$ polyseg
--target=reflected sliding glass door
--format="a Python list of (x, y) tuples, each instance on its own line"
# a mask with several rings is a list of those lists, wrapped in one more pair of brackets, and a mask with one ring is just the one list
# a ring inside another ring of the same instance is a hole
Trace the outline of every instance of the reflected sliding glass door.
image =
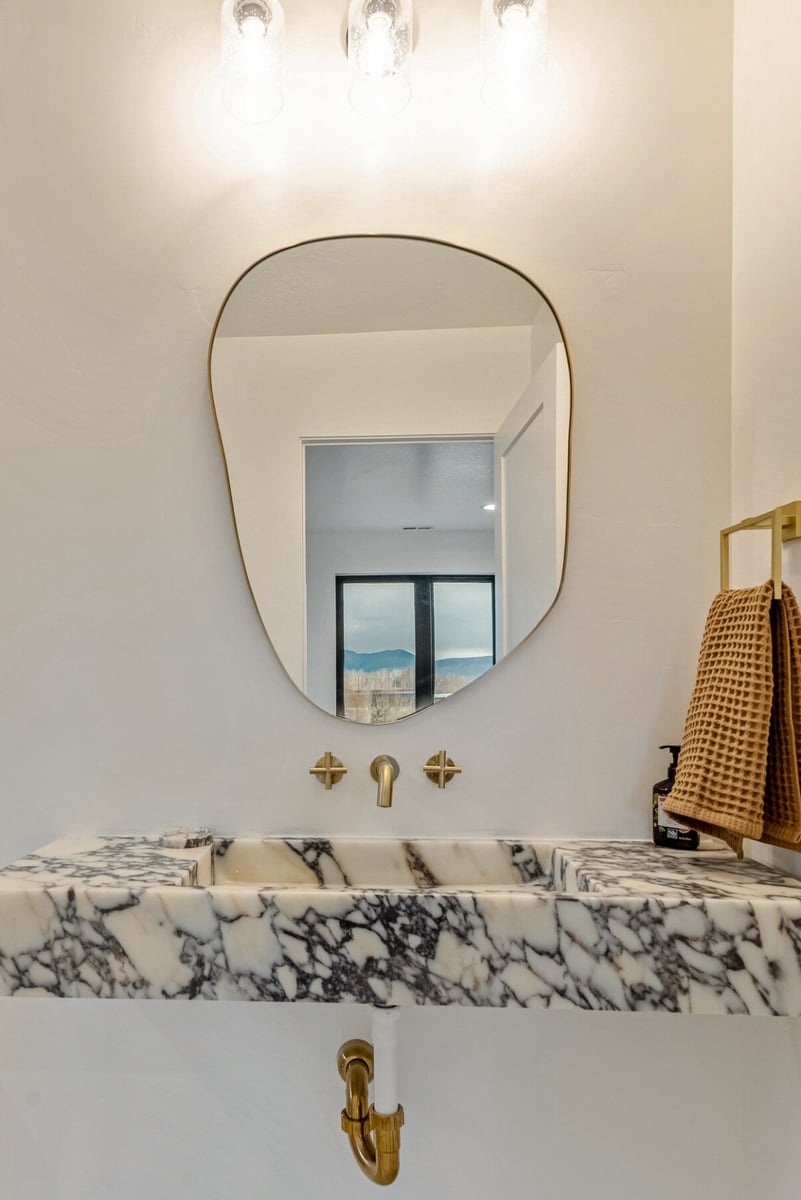
[(494, 578), (490, 576), (415, 576), (336, 577), (337, 646), (336, 651), (337, 715), (364, 723), (385, 723), (397, 720), (452, 694), (487, 670), (495, 661), (494, 608)]

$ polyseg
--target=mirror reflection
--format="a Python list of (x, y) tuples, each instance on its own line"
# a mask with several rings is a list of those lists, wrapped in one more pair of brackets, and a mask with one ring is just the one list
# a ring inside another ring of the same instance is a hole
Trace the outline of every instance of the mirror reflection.
[(210, 347), (210, 379), (245, 569), (265, 628), (289, 676), (320, 708), (347, 719), (376, 725), (394, 721), (436, 704), (479, 678), (526, 637), (550, 608), (560, 587), (565, 547), (571, 380), (561, 329), (544, 296), (521, 274), (484, 256), (436, 242), (394, 237), (354, 237), (304, 243), (261, 260), (236, 283), (222, 308)]

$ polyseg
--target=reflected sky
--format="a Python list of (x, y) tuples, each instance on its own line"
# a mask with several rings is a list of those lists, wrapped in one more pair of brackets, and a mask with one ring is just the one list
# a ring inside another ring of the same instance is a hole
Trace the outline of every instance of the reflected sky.
[[(347, 583), (344, 588), (344, 630), (345, 648), (358, 653), (373, 653), (385, 650), (400, 649), (415, 653), (414, 585), (403, 582), (383, 583)], [(483, 582), (438, 582), (434, 584), (435, 659), (493, 656), (492, 590), (491, 584)]]
[(434, 653), (435, 659), (493, 656), (492, 588), (488, 582), (442, 582), (434, 584)]
[(414, 603), (414, 588), (412, 583), (391, 582), (376, 584), (347, 583), (344, 587), (344, 649), (360, 653), (371, 653), (386, 650), (401, 649), (415, 654)]

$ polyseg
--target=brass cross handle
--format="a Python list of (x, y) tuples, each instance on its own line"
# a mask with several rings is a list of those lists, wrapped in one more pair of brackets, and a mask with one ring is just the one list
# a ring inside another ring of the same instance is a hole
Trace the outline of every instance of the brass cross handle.
[(309, 769), (309, 773), (317, 777), (327, 790), (331, 790), (347, 773), (347, 769), (340, 760), (327, 751), (316, 763), (314, 767)]
[(448, 757), (446, 751), (442, 750), (430, 757), (422, 769), (431, 781), (440, 789), (444, 789), (447, 783), (451, 781), (455, 775), (462, 773), (462, 768), (455, 765), (452, 759)]

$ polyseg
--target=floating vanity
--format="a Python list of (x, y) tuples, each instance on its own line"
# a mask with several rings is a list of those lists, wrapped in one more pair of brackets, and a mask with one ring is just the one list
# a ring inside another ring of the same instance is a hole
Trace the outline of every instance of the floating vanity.
[(194, 849), (165, 849), (155, 837), (64, 838), (0, 870), (0, 992), (3, 996), (352, 1002), (383, 1006), (428, 1004), (796, 1016), (801, 1014), (801, 882), (752, 861), (739, 862), (729, 851), (672, 854), (638, 841), (422, 841), (218, 838)]

